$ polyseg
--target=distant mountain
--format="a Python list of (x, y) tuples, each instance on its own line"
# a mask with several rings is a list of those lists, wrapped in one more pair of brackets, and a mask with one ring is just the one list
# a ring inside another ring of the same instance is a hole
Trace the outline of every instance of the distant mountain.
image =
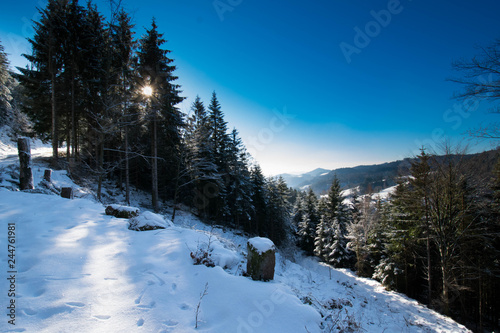
[[(398, 177), (408, 175), (412, 159), (408, 158), (407, 159), (375, 165), (366, 165), (348, 168), (341, 168), (329, 171), (325, 169), (316, 169), (310, 172), (300, 175), (293, 175), (283, 174), (281, 175), (287, 182), (289, 186), (300, 190), (311, 187), (316, 194), (323, 194), (327, 192), (332, 182), (335, 175), (339, 178), (342, 188), (346, 189), (350, 188), (359, 187), (361, 194), (369, 192), (378, 192), (389, 187), (396, 185)], [(467, 155), (466, 158), (470, 160), (475, 169), (478, 174), (486, 175), (492, 171), (493, 167), (498, 159), (500, 149)]]
[(307, 185), (308, 184), (314, 179), (323, 175), (327, 174), (332, 171), (331, 170), (319, 168), (318, 168), (314, 170), (303, 174), (298, 175), (288, 174), (282, 174), (278, 176), (281, 176), (285, 180), (290, 187), (297, 188), (304, 186), (303, 184)]
[(361, 192), (365, 192), (371, 187), (371, 191), (378, 191), (382, 189), (387, 188), (396, 184), (395, 178), (397, 177), (400, 170), (407, 170), (409, 166), (409, 160), (404, 160), (376, 165), (360, 166), (348, 168), (342, 168), (333, 170), (321, 169), (316, 169), (310, 172), (300, 175), (291, 175), (285, 174), (281, 175), (287, 182), (289, 186), (298, 189), (304, 189), (310, 186), (316, 194), (323, 194), (327, 192), (332, 182), (335, 175), (339, 178), (342, 188), (349, 188), (360, 187)]

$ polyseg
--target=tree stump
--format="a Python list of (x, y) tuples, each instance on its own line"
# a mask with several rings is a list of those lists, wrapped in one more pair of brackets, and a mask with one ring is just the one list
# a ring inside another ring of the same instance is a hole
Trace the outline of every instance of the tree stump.
[(276, 249), (274, 244), (269, 238), (256, 237), (248, 240), (247, 245), (248, 254), (247, 255), (247, 274), (254, 280), (259, 280), (266, 281), (274, 279), (275, 261), (275, 253)]
[(73, 193), (73, 188), (71, 187), (62, 187), (61, 190), (61, 197), (71, 199), (73, 199), (74, 194)]
[(45, 171), (44, 169), (44, 174), (43, 179), (49, 183), (51, 183), (51, 179), (52, 171), (51, 169), (46, 169)]
[(20, 165), (20, 190), (29, 190), (34, 189), (34, 181), (32, 173), (31, 154), (30, 147), (30, 143), (28, 138), (18, 138), (18, 150)]

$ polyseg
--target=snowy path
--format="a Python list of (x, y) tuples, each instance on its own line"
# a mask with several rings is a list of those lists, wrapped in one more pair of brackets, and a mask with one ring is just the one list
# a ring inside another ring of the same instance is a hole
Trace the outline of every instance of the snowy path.
[[(0, 322), (0, 331), (15, 332), (184, 332), (195, 331), (195, 310), (204, 287), (208, 283), (208, 294), (202, 301), (198, 332), (248, 331), (263, 332), (303, 332), (306, 324), (310, 332), (318, 332), (319, 314), (310, 307), (303, 305), (286, 286), (276, 283), (255, 282), (245, 277), (230, 275), (220, 267), (193, 266), (189, 253), (201, 242), (206, 242), (206, 235), (192, 230), (174, 227), (160, 231), (136, 232), (128, 230), (126, 220), (103, 215), (104, 207), (85, 199), (68, 200), (53, 196), (15, 192), (0, 189), (0, 218), (2, 229), (6, 229), (6, 223), (16, 223), (17, 266), (16, 297), (17, 310), (16, 327), (8, 326), (6, 318)], [(0, 247), (5, 248), (6, 232), (0, 231)], [(0, 290), (8, 290), (7, 279), (2, 279)], [(6, 267), (8, 259), (4, 255), (0, 262), (2, 267)], [(7, 304), (6, 295), (2, 294), (1, 303)]]

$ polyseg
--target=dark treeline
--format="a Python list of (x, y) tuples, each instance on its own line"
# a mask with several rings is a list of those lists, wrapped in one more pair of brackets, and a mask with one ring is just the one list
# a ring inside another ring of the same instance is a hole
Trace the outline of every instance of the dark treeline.
[(476, 155), (472, 158), (461, 153), (453, 153), (448, 149), (443, 156), (428, 155), (424, 150), (411, 164), (409, 176), (400, 177), (396, 190), (387, 200), (369, 194), (359, 197), (355, 191), (346, 199), (340, 189), (339, 181), (336, 177), (327, 195), (318, 199), (312, 191), (300, 194), (296, 202), (293, 221), (303, 250), (318, 257), (335, 267), (353, 269), (361, 276), (377, 279), (388, 288), (402, 292), (445, 314), (449, 315), (479, 332), (486, 328), (497, 329), (500, 311), (500, 169), (498, 150), (492, 162), (490, 152)]
[(76, 1), (50, 0), (45, 9), (39, 9), (42, 18), (34, 24), (35, 35), (29, 40), (33, 53), (24, 55), (31, 65), (17, 69), (21, 72), (15, 76), (22, 86), (21, 109), (31, 118), (34, 134), (43, 139), (52, 140), (53, 159), (69, 165), (73, 175), (84, 172), (86, 177), (93, 176), (97, 183), (97, 197), (100, 201), (103, 181), (109, 179), (117, 181), (126, 193), (126, 201), (130, 204), (130, 185), (152, 192), (151, 208), (160, 211), (160, 201), (173, 200), (174, 211), (179, 202), (194, 207), (202, 218), (224, 226), (231, 226), (253, 234), (270, 237), (278, 246), (289, 236), (290, 199), (292, 194), (283, 179), (265, 179), (259, 166), (251, 162), (236, 129), (228, 130), (222, 107), (215, 92), (207, 105), (197, 96), (188, 115), (183, 114), (177, 106), (183, 101), (181, 88), (176, 82), (176, 67), (168, 49), (164, 48), (166, 42), (153, 19), (150, 28), (136, 41), (130, 15), (123, 10), (116, 10), (107, 22), (90, 1), (84, 7)]

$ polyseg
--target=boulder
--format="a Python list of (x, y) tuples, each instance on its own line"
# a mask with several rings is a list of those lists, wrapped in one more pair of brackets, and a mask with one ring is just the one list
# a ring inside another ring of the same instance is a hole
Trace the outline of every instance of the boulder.
[(259, 280), (266, 281), (274, 279), (275, 261), (275, 254), (276, 248), (274, 244), (270, 239), (261, 237), (255, 237), (248, 240), (247, 245), (248, 254), (247, 255), (247, 274), (254, 280)]
[(127, 206), (123, 206), (118, 204), (113, 204), (106, 207), (105, 212), (106, 215), (110, 215), (119, 218), (131, 218), (139, 215), (139, 208)]
[(139, 215), (134, 217), (129, 220), (129, 229), (137, 231), (144, 231), (160, 229), (164, 229), (173, 224), (169, 221), (167, 222), (163, 217), (157, 214), (147, 211), (145, 211)]

